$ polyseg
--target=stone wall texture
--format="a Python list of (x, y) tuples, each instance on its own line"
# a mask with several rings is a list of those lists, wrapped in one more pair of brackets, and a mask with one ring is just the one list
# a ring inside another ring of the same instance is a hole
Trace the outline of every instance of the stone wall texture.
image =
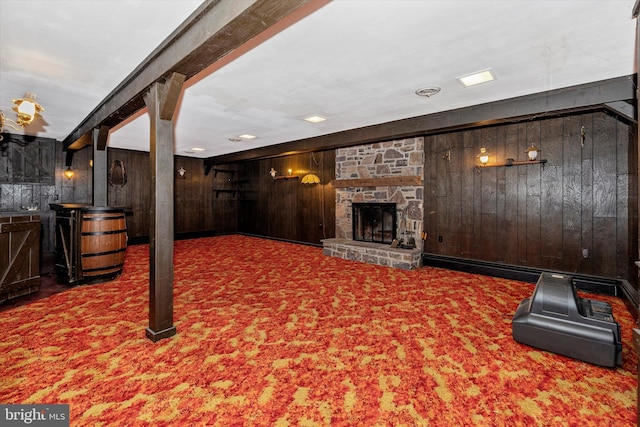
[[(417, 176), (424, 177), (424, 138), (418, 137), (336, 149), (336, 179), (379, 178), (397, 176)], [(353, 187), (336, 189), (336, 239), (352, 239), (352, 203), (381, 202), (396, 202), (398, 227), (397, 237), (405, 240), (413, 236), (419, 246), (423, 223), (423, 186), (385, 186), (381, 187)]]
[(412, 249), (402, 249), (392, 248), (388, 245), (340, 239), (323, 239), (323, 251), (324, 255), (355, 261), (385, 266), (407, 270), (411, 270), (420, 267), (421, 263), (421, 248), (419, 247)]

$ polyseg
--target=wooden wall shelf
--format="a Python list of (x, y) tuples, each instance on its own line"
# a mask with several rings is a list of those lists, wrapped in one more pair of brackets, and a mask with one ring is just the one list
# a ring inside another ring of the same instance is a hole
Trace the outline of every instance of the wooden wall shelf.
[(543, 168), (547, 161), (548, 160), (544, 159), (531, 161), (515, 161), (514, 159), (508, 158), (505, 163), (497, 164), (485, 165), (481, 165), (477, 168), (492, 167), (507, 167), (525, 165), (541, 164)]
[(331, 185), (336, 188), (361, 187), (374, 187), (397, 186), (420, 186), (423, 184), (421, 176), (415, 176), (397, 176), (377, 178), (338, 179), (332, 180)]

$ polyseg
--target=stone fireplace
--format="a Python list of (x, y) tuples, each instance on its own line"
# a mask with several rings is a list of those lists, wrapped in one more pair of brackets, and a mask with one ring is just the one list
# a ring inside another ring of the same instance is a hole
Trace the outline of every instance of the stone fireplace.
[[(336, 189), (336, 238), (323, 240), (324, 253), (331, 256), (406, 269), (419, 267), (422, 242), (423, 206), (424, 138), (418, 137), (345, 148), (336, 150), (336, 179), (331, 183)], [(405, 242), (413, 237), (417, 247), (413, 249), (392, 248), (387, 239), (382, 242), (354, 240), (353, 204), (395, 204), (395, 209), (397, 225), (396, 238)]]

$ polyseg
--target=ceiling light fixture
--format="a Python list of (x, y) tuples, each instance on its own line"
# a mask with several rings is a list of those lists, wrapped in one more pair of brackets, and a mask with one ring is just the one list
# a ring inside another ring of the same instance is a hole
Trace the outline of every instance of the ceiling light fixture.
[(312, 123), (319, 123), (327, 120), (327, 119), (321, 116), (317, 115), (313, 115), (304, 119), (306, 121)]
[(239, 135), (238, 137), (244, 139), (255, 139), (256, 137), (256, 136), (249, 134), (241, 134), (243, 135)]
[(432, 86), (430, 87), (426, 87), (420, 88), (415, 91), (415, 94), (422, 97), (427, 97), (427, 98), (432, 96), (435, 95), (441, 91), (441, 87)]
[(200, 147), (194, 147), (190, 150), (197, 152), (201, 152), (205, 151), (205, 149)]
[(458, 81), (463, 87), (467, 87), (491, 81), (496, 80), (495, 74), (494, 74), (492, 69), (487, 69), (481, 71), (462, 76), (457, 78)]
[[(16, 105), (12, 108), (17, 114), (17, 122), (7, 118), (6, 117), (1, 109), (0, 112), (0, 133), (3, 133), (5, 125), (16, 130), (20, 130), (32, 123), (35, 118), (45, 109), (36, 102), (36, 94), (32, 92), (27, 92), (24, 98), (11, 100)], [(2, 139), (2, 136), (0, 135), (0, 140)]]

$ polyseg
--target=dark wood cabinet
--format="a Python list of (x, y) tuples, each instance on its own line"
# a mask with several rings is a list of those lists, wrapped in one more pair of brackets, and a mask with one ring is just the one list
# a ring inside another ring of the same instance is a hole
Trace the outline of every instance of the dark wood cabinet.
[(40, 286), (40, 233), (41, 225), (39, 215), (24, 215), (22, 216), (0, 217), (0, 303), (5, 300), (37, 291)]
[(54, 140), (42, 138), (31, 138), (20, 135), (12, 135), (6, 134), (7, 143), (3, 151), (7, 151), (0, 158), (0, 183), (26, 183), (46, 185), (55, 185), (55, 171), (56, 149)]

